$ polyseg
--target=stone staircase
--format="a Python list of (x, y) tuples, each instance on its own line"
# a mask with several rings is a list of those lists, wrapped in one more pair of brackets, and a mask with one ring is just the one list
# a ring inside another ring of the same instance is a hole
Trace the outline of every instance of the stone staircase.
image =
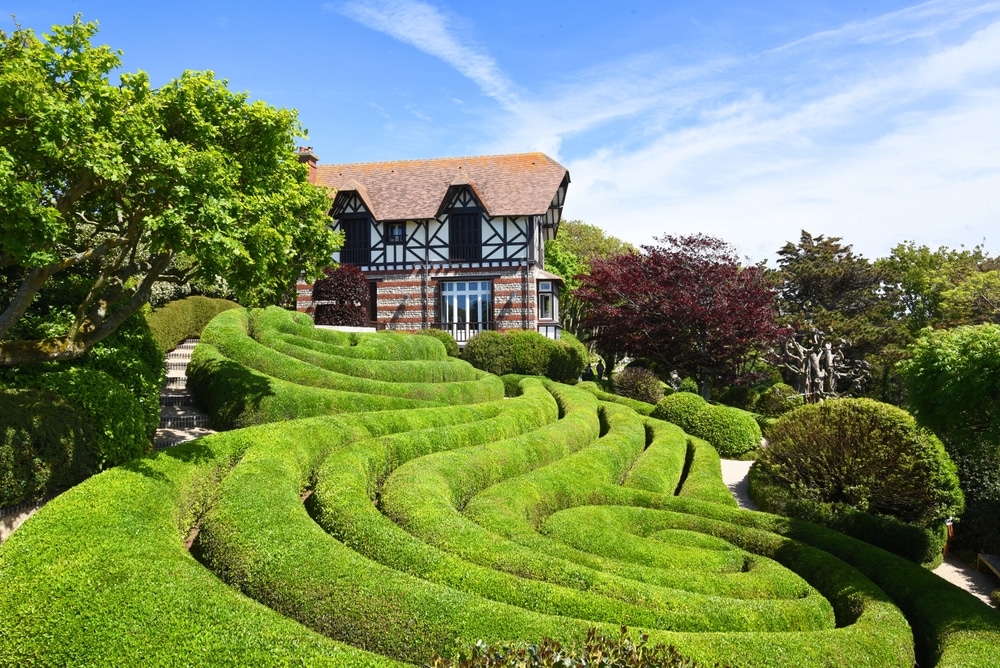
[(198, 341), (197, 339), (187, 339), (174, 350), (167, 354), (167, 366), (166, 383), (160, 395), (160, 425), (154, 437), (154, 448), (160, 450), (212, 433), (209, 417), (195, 409), (193, 398), (186, 386), (186, 371), (192, 352)]

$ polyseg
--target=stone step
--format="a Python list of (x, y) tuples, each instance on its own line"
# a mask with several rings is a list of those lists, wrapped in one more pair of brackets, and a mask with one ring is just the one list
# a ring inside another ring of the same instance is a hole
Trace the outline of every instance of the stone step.
[(185, 389), (181, 390), (171, 389), (164, 389), (161, 393), (159, 398), (161, 407), (172, 406), (193, 406), (195, 405), (193, 396)]
[(181, 429), (158, 429), (153, 441), (154, 449), (161, 450), (210, 434), (215, 433), (214, 430), (202, 427), (201, 428)]
[(212, 425), (209, 416), (199, 412), (194, 407), (178, 406), (161, 407), (161, 414), (159, 427), (169, 429), (208, 428)]
[(189, 363), (189, 360), (182, 360), (178, 361), (168, 360), (166, 366), (167, 371), (182, 371), (186, 372), (187, 367)]

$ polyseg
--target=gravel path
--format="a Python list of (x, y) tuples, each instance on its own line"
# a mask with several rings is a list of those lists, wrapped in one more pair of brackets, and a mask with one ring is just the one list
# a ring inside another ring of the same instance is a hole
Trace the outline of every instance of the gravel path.
[(734, 496), (740, 508), (751, 510), (759, 510), (756, 505), (748, 495), (748, 473), (753, 461), (745, 461), (721, 459), (722, 479)]

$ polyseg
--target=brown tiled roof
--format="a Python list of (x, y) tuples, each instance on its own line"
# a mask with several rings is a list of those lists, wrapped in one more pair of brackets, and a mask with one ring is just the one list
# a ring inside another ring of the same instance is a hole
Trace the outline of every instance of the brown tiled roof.
[(430, 219), (437, 214), (451, 185), (470, 185), (491, 216), (541, 215), (547, 211), (560, 185), (568, 173), (566, 169), (543, 153), (520, 154), (332, 165), (317, 165), (316, 183), (340, 190), (358, 190), (359, 184), (374, 217), (379, 220)]

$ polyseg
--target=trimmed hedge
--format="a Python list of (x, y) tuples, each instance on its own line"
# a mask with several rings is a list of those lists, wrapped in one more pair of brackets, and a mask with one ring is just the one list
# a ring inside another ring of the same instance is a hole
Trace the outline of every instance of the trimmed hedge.
[(708, 404), (700, 395), (690, 392), (681, 391), (670, 394), (657, 403), (655, 410), (651, 413), (652, 417), (673, 423), (682, 428), (685, 432), (693, 434), (694, 425), (693, 418), (696, 413)]
[(587, 390), (600, 400), (620, 404), (626, 406), (638, 413), (642, 415), (651, 415), (655, 408), (654, 404), (607, 392), (601, 389), (600, 385), (593, 381), (584, 381), (576, 384), (576, 387)]
[(0, 390), (0, 508), (43, 499), (75, 485), (100, 470), (100, 463), (93, 445), (95, 441), (91, 424), (81, 412), (59, 395), (45, 390)]
[[(716, 449), (674, 425), (638, 415), (623, 405), (599, 402), (592, 392), (547, 381), (483, 376), (494, 395), (486, 402), (297, 419), (218, 434), (109, 470), (50, 503), (0, 548), (0, 656), (13, 664), (168, 664), (181, 655), (187, 663), (210, 665), (392, 665), (390, 657), (423, 663), (459, 644), (556, 641), (570, 642), (588, 631), (613, 635), (622, 621), (641, 623), (651, 643), (672, 644), (694, 660), (749, 666), (833, 666), (992, 665), (1000, 635), (1000, 615), (931, 574), (883, 551), (806, 522), (739, 510), (721, 480)], [(349, 396), (390, 403), (415, 399), (296, 385), (243, 363), (292, 367), (293, 375), (328, 378), (331, 373), (274, 351), (262, 339), (323, 355), (414, 362), (446, 358), (442, 345), (429, 337), (345, 334), (316, 329), (300, 314), (235, 311), (217, 332), (225, 350), (203, 344), (206, 387), (229, 393), (230, 406), (254, 397), (265, 412), (324, 410)], [(192, 559), (181, 542), (194, 526), (201, 529), (192, 551), (209, 569)], [(315, 634), (290, 617), (330, 636)]]
[(947, 517), (960, 514), (963, 500), (956, 471), (941, 442), (930, 432), (918, 427), (913, 417), (902, 409), (868, 399), (838, 399), (802, 407), (784, 415), (769, 430), (769, 444), (755, 464), (760, 471), (756, 484), (768, 483), (785, 486), (802, 502), (843, 504), (859, 510), (889, 516), (924, 528), (941, 526)]
[[(267, 320), (259, 319), (260, 312), (240, 309), (222, 312), (206, 326), (202, 333), (202, 341), (217, 348), (219, 352), (233, 361), (272, 377), (301, 385), (342, 391), (456, 404), (493, 400), (503, 396), (503, 385), (499, 378), (481, 373), (476, 380), (444, 383), (420, 382), (396, 382), (358, 377), (326, 370), (281, 353), (251, 338), (250, 334), (267, 324)], [(398, 335), (399, 342), (414, 349), (413, 342), (422, 348), (435, 347), (444, 358), (443, 347), (433, 338)], [(264, 310), (264, 316), (284, 317), (285, 311), (274, 307)]]
[(481, 332), (467, 342), (463, 355), (464, 359), (477, 368), (499, 376), (510, 374), (545, 376), (560, 382), (574, 382), (585, 368), (586, 350), (575, 339), (569, 343), (550, 339), (535, 331), (519, 330), (509, 330), (502, 333), (491, 331)]
[(760, 447), (762, 436), (761, 430), (753, 415), (735, 407), (710, 404), (699, 395), (682, 391), (670, 395), (661, 400), (651, 414), (652, 417), (674, 423), (692, 435), (710, 442), (721, 455), (728, 457), (737, 457)]
[(697, 411), (690, 417), (691, 428), (690, 433), (711, 443), (723, 457), (736, 457), (761, 447), (762, 431), (757, 422), (750, 413), (735, 407), (708, 404)]
[(154, 310), (148, 317), (149, 325), (159, 350), (164, 354), (174, 349), (185, 339), (199, 337), (204, 326), (221, 312), (240, 307), (237, 303), (229, 300), (212, 298), (201, 296), (191, 296), (186, 298), (169, 302)]

